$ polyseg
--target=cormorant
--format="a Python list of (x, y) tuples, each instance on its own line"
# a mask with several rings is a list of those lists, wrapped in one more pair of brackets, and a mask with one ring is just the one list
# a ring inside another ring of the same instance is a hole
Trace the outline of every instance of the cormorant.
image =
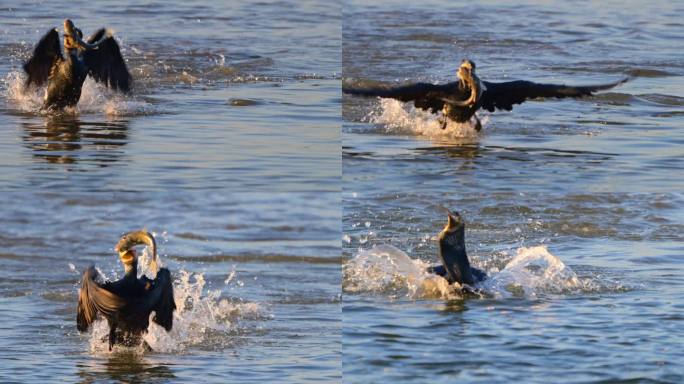
[(451, 285), (456, 282), (461, 285), (466, 284), (470, 286), (478, 282), (485, 280), (487, 276), (485, 272), (470, 265), (466, 252), (464, 235), (465, 227), (464, 221), (458, 212), (453, 213), (448, 210), (448, 221), (445, 227), (438, 235), (439, 245), (439, 256), (443, 264), (428, 268), (429, 272), (437, 274), (447, 279)]
[(147, 332), (151, 312), (155, 312), (153, 321), (170, 331), (173, 324), (173, 312), (176, 308), (174, 300), (171, 274), (167, 268), (160, 268), (155, 279), (150, 279), (146, 276), (137, 277), (137, 267), (138, 259), (133, 246), (144, 244), (151, 248), (152, 253), (151, 270), (157, 270), (156, 245), (153, 235), (144, 231), (126, 233), (115, 247), (124, 266), (125, 274), (123, 278), (114, 282), (108, 281), (100, 282), (102, 278), (93, 265), (83, 272), (79, 297), (77, 315), (77, 329), (82, 332), (87, 331), (91, 323), (100, 315), (107, 319), (110, 328), (109, 337), (109, 351), (117, 343), (129, 346), (135, 346), (141, 343), (142, 335)]
[(82, 86), (88, 74), (109, 87), (125, 93), (130, 91), (131, 76), (121, 55), (119, 46), (109, 31), (103, 28), (99, 30), (84, 42), (81, 30), (75, 27), (71, 20), (67, 19), (64, 22), (64, 55), (61, 49), (58, 29), (53, 29), (44, 35), (36, 46), (32, 57), (25, 63), (23, 67), (28, 76), (25, 85), (26, 89), (32, 85), (41, 86), (47, 82), (47, 87), (43, 109), (61, 109), (75, 106), (80, 99)]
[(413, 101), (415, 107), (436, 113), (442, 111), (441, 123), (442, 129), (446, 128), (447, 119), (463, 123), (474, 117), (476, 130), (481, 130), (481, 124), (475, 113), (481, 108), (493, 113), (495, 109), (511, 111), (514, 104), (520, 104), (529, 99), (549, 97), (561, 98), (570, 97), (576, 98), (591, 95), (595, 92), (612, 88), (626, 81), (626, 78), (614, 83), (584, 86), (571, 86), (551, 84), (541, 84), (522, 80), (499, 83), (481, 81), (475, 73), (475, 63), (465, 58), (457, 71), (458, 81), (442, 84), (417, 83), (399, 86), (343, 87), (343, 92), (350, 94), (368, 97), (392, 98), (405, 102)]

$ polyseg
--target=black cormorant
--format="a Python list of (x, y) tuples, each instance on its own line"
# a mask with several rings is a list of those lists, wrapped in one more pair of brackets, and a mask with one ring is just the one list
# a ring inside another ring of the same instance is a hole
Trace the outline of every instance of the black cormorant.
[(137, 267), (138, 259), (133, 247), (143, 243), (151, 248), (152, 254), (151, 269), (156, 271), (156, 244), (152, 235), (144, 231), (126, 233), (115, 247), (124, 266), (125, 274), (121, 280), (100, 282), (102, 278), (93, 265), (84, 271), (79, 296), (77, 315), (77, 329), (84, 333), (99, 315), (107, 319), (110, 328), (109, 337), (109, 350), (117, 343), (128, 346), (140, 345), (143, 333), (147, 332), (151, 312), (156, 312), (152, 320), (170, 332), (173, 324), (173, 312), (176, 308), (174, 300), (171, 274), (167, 268), (160, 268), (155, 279), (150, 279), (146, 276), (137, 277)]
[(451, 285), (456, 282), (461, 285), (466, 284), (470, 286), (487, 278), (486, 272), (471, 266), (467, 256), (465, 245), (465, 224), (460, 214), (448, 211), (448, 222), (438, 236), (439, 244), (439, 256), (442, 262), (442, 265), (430, 267), (429, 272), (437, 274), (447, 279)]
[(446, 128), (447, 119), (463, 123), (474, 117), (476, 130), (481, 130), (481, 124), (475, 113), (481, 108), (493, 112), (497, 109), (511, 111), (514, 104), (520, 104), (529, 99), (549, 97), (561, 98), (570, 97), (574, 98), (591, 95), (595, 92), (609, 89), (628, 80), (624, 79), (617, 82), (599, 85), (579, 86), (571, 86), (551, 84), (541, 84), (522, 80), (498, 83), (489, 82), (480, 80), (475, 73), (475, 63), (466, 59), (461, 64), (457, 72), (458, 81), (442, 84), (417, 83), (400, 86), (390, 86), (386, 85), (367, 87), (351, 87), (343, 86), (343, 92), (350, 94), (369, 97), (393, 98), (405, 102), (413, 101), (415, 107), (437, 113), (442, 112), (441, 123), (442, 129)]
[(53, 29), (43, 36), (35, 48), (33, 55), (23, 66), (28, 76), (25, 85), (26, 89), (32, 85), (41, 86), (47, 82), (47, 87), (43, 109), (61, 109), (75, 106), (80, 99), (82, 86), (88, 75), (112, 88), (125, 93), (130, 92), (131, 76), (121, 55), (118, 43), (105, 28), (99, 30), (84, 42), (81, 30), (75, 27), (71, 20), (67, 19), (64, 23), (64, 53), (62, 53), (58, 29)]

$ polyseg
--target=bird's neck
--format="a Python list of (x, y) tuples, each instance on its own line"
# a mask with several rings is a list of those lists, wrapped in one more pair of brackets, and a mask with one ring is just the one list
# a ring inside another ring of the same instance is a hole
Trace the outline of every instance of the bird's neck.
[(125, 276), (127, 278), (137, 278), (137, 263), (133, 263), (129, 264), (124, 264)]
[(470, 90), (470, 97), (466, 101), (467, 104), (475, 104), (479, 99), (481, 95), (480, 81), (474, 73), (469, 76), (465, 78), (460, 78), (460, 83), (461, 87)]
[(74, 64), (73, 63), (81, 61), (82, 58), (81, 53), (79, 50), (74, 48), (70, 49), (65, 48), (66, 58), (66, 60), (70, 63)]
[(462, 228), (450, 233), (444, 232), (442, 233), (439, 240), (440, 252), (447, 253), (458, 260), (459, 265), (465, 265), (469, 264), (464, 240), (464, 229)]

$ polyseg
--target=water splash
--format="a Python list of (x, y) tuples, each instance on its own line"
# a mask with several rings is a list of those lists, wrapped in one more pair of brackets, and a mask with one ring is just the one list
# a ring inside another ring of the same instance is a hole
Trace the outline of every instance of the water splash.
[[(160, 268), (164, 266), (161, 256), (157, 254), (156, 263), (152, 263), (153, 256), (150, 247), (144, 245), (143, 251), (138, 254), (138, 264), (137, 277), (140, 278), (144, 275), (152, 279), (156, 278), (156, 276)], [(156, 239), (161, 239), (156, 232), (152, 232), (153, 237)], [(161, 237), (162, 243), (167, 243), (165, 242), (169, 240), (165, 237)], [(158, 243), (157, 246), (162, 245)]]
[(3, 80), (3, 87), (7, 100), (13, 103), (19, 110), (26, 112), (32, 112), (37, 111), (43, 106), (45, 88), (36, 89), (35, 87), (27, 90), (23, 89), (26, 79), (24, 72), (12, 71), (7, 74)]
[(240, 299), (233, 299), (221, 298), (221, 290), (204, 290), (206, 283), (202, 274), (195, 274), (181, 270), (179, 278), (174, 284), (174, 292), (177, 308), (174, 314), (174, 328), (169, 332), (152, 322), (149, 331), (144, 338), (154, 351), (165, 352), (181, 352), (192, 346), (196, 346), (205, 349), (222, 349), (233, 344), (232, 336), (244, 329), (241, 324), (247, 320), (259, 320), (265, 318), (263, 309), (259, 303), (245, 302)]
[[(412, 259), (404, 252), (390, 245), (380, 245), (367, 250), (362, 250), (344, 266), (343, 287), (344, 292), (357, 293), (367, 292), (388, 294), (394, 297), (402, 296), (414, 299), (429, 298), (453, 299), (461, 297), (459, 285), (449, 285), (445, 278), (425, 272), (431, 264), (418, 259)], [(573, 294), (624, 291), (628, 289), (618, 282), (608, 281), (600, 281), (591, 277), (585, 278), (580, 277), (558, 257), (550, 253), (546, 246), (520, 247), (515, 255), (501, 271), (492, 270), (488, 271), (489, 278), (476, 286), (485, 296), (502, 297), (523, 297), (532, 298), (548, 294)]]
[(451, 285), (442, 277), (428, 273), (427, 268), (431, 265), (421, 260), (412, 259), (405, 253), (397, 248), (390, 245), (378, 245), (368, 250), (362, 250), (351, 260), (344, 265), (343, 276), (343, 288), (345, 292), (356, 293), (367, 292), (388, 294), (395, 297), (407, 297), (416, 299), (425, 298), (440, 298), (451, 299), (460, 297), (460, 288), (457, 284)]
[[(479, 137), (479, 133), (474, 129), (474, 125), (468, 122), (464, 123), (460, 123), (448, 121), (446, 129), (442, 129), (441, 124), (435, 114), (411, 106), (405, 110), (405, 104), (397, 100), (380, 98), (378, 107), (371, 111), (366, 117), (369, 122), (383, 126), (384, 133), (411, 135), (425, 136), (432, 139), (441, 139), (441, 140), (470, 138), (475, 139)], [(481, 120), (482, 125), (485, 126), (489, 120), (486, 114)]]
[[(88, 77), (83, 84), (81, 97), (76, 109), (68, 109), (63, 113), (76, 114), (92, 114), (101, 113), (109, 117), (144, 115), (160, 113), (155, 106), (144, 101), (139, 100), (131, 96), (126, 96), (112, 90)], [(44, 102), (45, 92), (45, 87), (32, 87), (26, 90), (24, 86), (26, 79), (25, 73), (19, 71), (12, 71), (5, 76), (2, 87), (6, 98), (14, 107), (23, 112), (42, 114), (48, 113), (41, 110)]]
[(561, 259), (549, 252), (546, 246), (535, 246), (533, 247), (522, 247), (517, 250), (517, 254), (507, 263), (504, 269), (497, 273), (492, 273), (489, 278), (481, 284), (482, 289), (498, 297), (536, 297), (540, 294), (574, 294), (596, 292), (601, 291), (601, 285), (588, 278), (581, 278), (569, 267), (564, 264)]
[[(163, 328), (152, 321), (154, 314), (150, 314), (150, 324), (144, 339), (154, 352), (169, 353), (183, 353), (190, 348), (219, 350), (235, 344), (234, 336), (255, 327), (259, 320), (264, 320), (270, 317), (259, 303), (245, 301), (239, 298), (222, 298), (222, 289), (211, 290), (205, 289), (206, 283), (203, 274), (181, 270), (174, 274), (175, 278), (173, 285), (175, 301), (177, 308), (174, 314), (172, 331), (168, 332)], [(108, 337), (109, 327), (106, 320), (100, 319), (93, 323), (89, 344), (90, 352), (108, 354)], [(139, 275), (156, 276), (157, 270), (151, 271), (149, 261), (151, 256), (147, 246), (139, 258)], [(137, 353), (141, 354), (145, 352), (144, 347), (130, 348), (116, 345), (113, 352)], [(158, 267), (162, 266), (161, 260), (158, 256)], [(224, 283), (229, 286), (230, 279)]]

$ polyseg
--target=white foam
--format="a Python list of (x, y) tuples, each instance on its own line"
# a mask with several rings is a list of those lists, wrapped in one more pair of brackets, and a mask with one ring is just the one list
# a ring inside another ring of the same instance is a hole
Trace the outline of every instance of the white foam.
[(343, 289), (347, 292), (356, 293), (368, 292), (389, 294), (395, 297), (424, 298), (455, 298), (460, 297), (460, 287), (448, 284), (447, 280), (439, 276), (431, 274), (426, 271), (430, 264), (416, 259), (412, 259), (405, 253), (397, 248), (390, 245), (379, 245), (367, 250), (362, 250), (351, 260), (344, 265)]
[[(434, 139), (446, 140), (451, 139), (475, 138), (479, 137), (479, 133), (474, 129), (474, 125), (469, 122), (465, 123), (460, 123), (448, 121), (446, 129), (442, 129), (439, 116), (430, 112), (410, 106), (406, 109), (405, 104), (397, 100), (380, 98), (378, 107), (369, 113), (367, 117), (369, 122), (383, 126), (385, 133), (425, 136)], [(488, 116), (484, 116), (481, 120), (483, 127), (489, 121)]]
[[(188, 348), (219, 349), (231, 344), (233, 334), (241, 330), (244, 320), (259, 320), (269, 317), (260, 303), (248, 302), (238, 299), (221, 298), (222, 289), (211, 290), (205, 289), (206, 283), (203, 274), (181, 270), (173, 274), (175, 278), (173, 284), (175, 304), (177, 308), (174, 313), (172, 330), (168, 332), (162, 327), (151, 321), (155, 313), (150, 314), (150, 324), (144, 338), (154, 352), (171, 353), (184, 353)], [(90, 351), (94, 353), (110, 353), (108, 349), (108, 338), (109, 326), (105, 319), (100, 319), (93, 323), (89, 344)], [(145, 249), (139, 257), (139, 275), (156, 276), (157, 270), (150, 271), (148, 247)], [(116, 345), (113, 352), (137, 353), (141, 354), (145, 352), (142, 346), (133, 349)], [(157, 258), (157, 266), (162, 267), (161, 257)], [(241, 288), (244, 284), (238, 280), (237, 286)], [(235, 276), (237, 272), (233, 270), (230, 275)], [(229, 286), (230, 279), (224, 283)], [(236, 290), (231, 287), (231, 294)], [(110, 280), (116, 280), (116, 276)]]
[[(76, 108), (63, 112), (77, 114), (103, 114), (109, 117), (136, 115), (146, 115), (158, 112), (154, 106), (146, 102), (136, 99), (132, 96), (126, 96), (112, 90), (88, 77), (83, 84), (81, 97)], [(25, 73), (18, 71), (12, 71), (4, 78), (4, 85), (7, 100), (16, 108), (24, 112), (37, 113), (46, 113), (40, 110), (43, 105), (46, 87), (32, 87), (26, 90), (24, 86), (26, 79)]]
[(26, 78), (23, 72), (13, 71), (8, 73), (3, 81), (7, 100), (11, 102), (16, 107), (22, 111), (27, 112), (34, 112), (39, 110), (42, 106), (44, 101), (45, 89), (44, 87), (38, 88), (33, 87), (27, 90), (24, 87)]
[(542, 293), (565, 294), (588, 292), (598, 290), (600, 286), (588, 279), (582, 279), (569, 267), (564, 264), (561, 259), (549, 252), (546, 246), (535, 246), (533, 247), (522, 247), (517, 250), (517, 254), (512, 258), (500, 272), (491, 274), (489, 278), (481, 284), (481, 288), (495, 296), (506, 297), (518, 296), (523, 297), (535, 297)]
[[(459, 297), (460, 286), (451, 285), (442, 277), (426, 272), (430, 264), (418, 259), (412, 259), (404, 252), (390, 245), (379, 245), (367, 250), (362, 250), (344, 266), (343, 288), (345, 292), (356, 293), (375, 293), (388, 294), (393, 297), (402, 296), (410, 298), (444, 298), (449, 299)], [(524, 297), (533, 298), (543, 294), (573, 294), (621, 290), (625, 288), (620, 285), (611, 286), (586, 278), (581, 278), (559, 258), (549, 252), (546, 246), (520, 247), (516, 254), (501, 271), (487, 271), (489, 276), (487, 280), (474, 286), (487, 296), (502, 297)]]

